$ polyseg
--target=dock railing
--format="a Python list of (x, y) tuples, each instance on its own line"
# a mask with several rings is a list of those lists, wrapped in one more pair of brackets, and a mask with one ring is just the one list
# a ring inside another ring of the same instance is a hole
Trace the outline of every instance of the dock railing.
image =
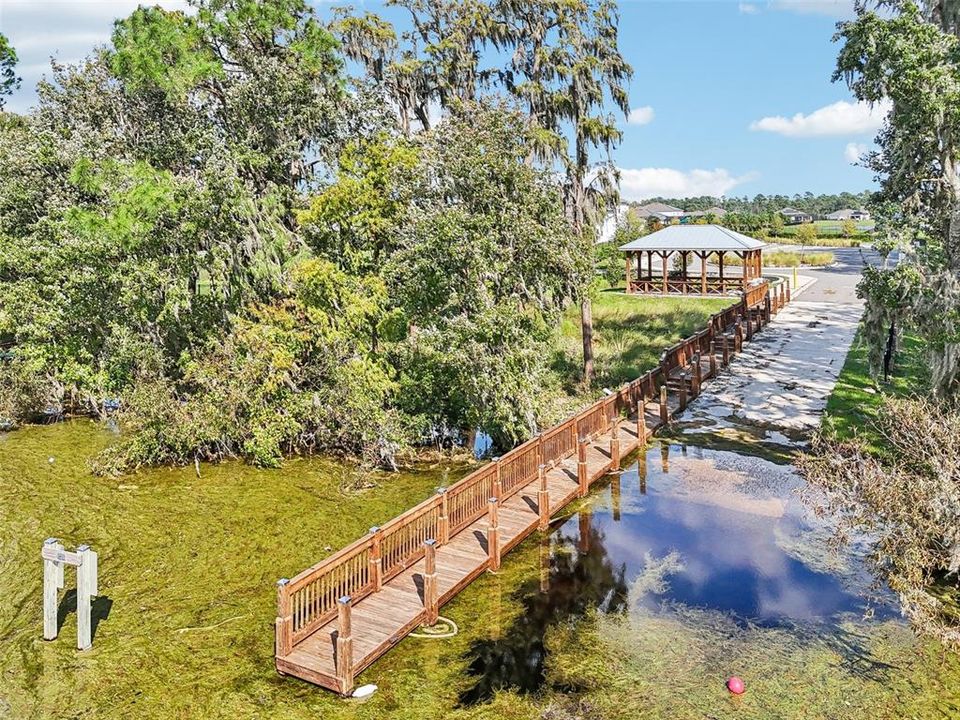
[(768, 303), (777, 311), (788, 299), (782, 284), (773, 290), (766, 281), (742, 293), (741, 301), (711, 316), (705, 328), (665, 350), (659, 365), (567, 419), (481, 467), (447, 488), (439, 488), (437, 493), (320, 562), (292, 577), (277, 582), (276, 655), (288, 655), (295, 645), (344, 611), (344, 599), (354, 604), (424, 557), (428, 539), (440, 547), (463, 529), (490, 512), (491, 500), (502, 502), (538, 477), (540, 465), (552, 466), (577, 453), (581, 443), (608, 431), (617, 419), (631, 414), (643, 402), (663, 402), (663, 391), (673, 370), (688, 367), (695, 356), (710, 354), (714, 340), (752, 311)]

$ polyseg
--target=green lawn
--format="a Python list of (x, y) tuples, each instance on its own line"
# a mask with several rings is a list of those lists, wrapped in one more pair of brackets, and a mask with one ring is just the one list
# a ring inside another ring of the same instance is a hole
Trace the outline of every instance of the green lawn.
[(921, 391), (928, 384), (928, 373), (923, 357), (924, 347), (922, 341), (912, 336), (905, 336), (895, 360), (894, 370), (888, 383), (874, 381), (869, 372), (868, 349), (859, 330), (846, 359), (844, 366), (828, 402), (823, 422), (823, 428), (828, 437), (844, 440), (857, 436), (864, 440), (873, 451), (881, 451), (882, 439), (871, 433), (871, 420), (875, 418), (884, 394), (906, 396)]
[(702, 329), (711, 315), (738, 301), (738, 297), (714, 298), (626, 295), (621, 288), (611, 288), (597, 294), (593, 301), (595, 365), (597, 377), (592, 389), (586, 390), (581, 383), (582, 346), (579, 308), (571, 308), (562, 321), (552, 366), (562, 391), (556, 412), (551, 414), (551, 419), (558, 419), (596, 398), (598, 388), (613, 388), (635, 378), (658, 363), (661, 353), (676, 342)]

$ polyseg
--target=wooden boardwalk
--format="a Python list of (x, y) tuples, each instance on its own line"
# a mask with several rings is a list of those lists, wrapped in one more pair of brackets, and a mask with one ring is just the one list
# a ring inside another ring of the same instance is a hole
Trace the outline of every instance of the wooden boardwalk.
[(620, 469), (621, 459), (644, 445), (649, 437), (700, 392), (701, 383), (718, 374), (747, 337), (752, 337), (788, 299), (784, 289), (771, 293), (766, 283), (727, 310), (712, 317), (709, 327), (665, 352), (660, 366), (576, 415), (471, 474), (330, 557), (290, 579), (278, 582), (278, 614), (276, 622), (276, 669), (345, 695), (352, 690), (355, 677), (417, 627), (435, 623), (439, 608), (485, 571), (498, 569), (501, 557), (537, 529), (546, 529), (551, 516), (577, 498), (588, 494), (591, 484)]

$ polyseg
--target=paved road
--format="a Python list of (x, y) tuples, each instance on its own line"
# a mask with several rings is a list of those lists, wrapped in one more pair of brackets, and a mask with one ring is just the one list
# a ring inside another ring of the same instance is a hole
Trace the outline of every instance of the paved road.
[[(834, 253), (836, 260), (835, 266), (818, 269), (806, 268), (798, 270), (799, 274), (814, 278), (817, 282), (802, 294), (802, 300), (809, 302), (824, 302), (861, 305), (861, 301), (856, 296), (855, 290), (865, 264), (878, 265), (881, 261), (880, 255), (870, 248), (858, 248), (810, 247), (806, 250), (826, 250)], [(764, 268), (783, 274), (791, 274), (793, 270), (787, 269)], [(778, 246), (778, 248), (796, 250), (796, 246)]]

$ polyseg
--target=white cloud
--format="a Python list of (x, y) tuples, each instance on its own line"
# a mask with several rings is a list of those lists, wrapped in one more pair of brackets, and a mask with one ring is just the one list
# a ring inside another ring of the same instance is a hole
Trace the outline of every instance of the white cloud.
[(807, 115), (798, 113), (789, 118), (782, 116), (768, 116), (750, 124), (750, 130), (771, 132), (790, 137), (811, 137), (818, 136), (864, 134), (878, 130), (891, 106), (886, 103), (879, 103), (872, 106), (863, 102), (853, 103), (845, 101), (840, 101), (820, 108)]
[(704, 195), (723, 196), (736, 186), (757, 178), (759, 174), (752, 172), (737, 176), (732, 176), (728, 170), (720, 168), (711, 170), (697, 169), (682, 171), (670, 168), (657, 168), (650, 167), (636, 169), (620, 168), (620, 190), (623, 200), (640, 200), (656, 196), (673, 197), (688, 197)]
[(753, 15), (757, 14), (761, 11), (758, 6), (752, 3), (740, 2), (738, 6), (739, 13)]
[(188, 10), (187, 0), (90, 0), (83, 2), (76, 0), (0, 0), (0, 26), (17, 52), (19, 59), (17, 72), (22, 78), (21, 90), (7, 100), (7, 109), (20, 112), (26, 111), (36, 100), (35, 85), (48, 72), (51, 57), (65, 63), (75, 63), (87, 56), (97, 46), (107, 42), (111, 36), (114, 20), (128, 16), (141, 4), (162, 6), (167, 9)]
[(642, 106), (630, 110), (627, 120), (628, 124), (635, 125), (644, 125), (650, 123), (654, 118), (654, 109), (650, 106)]
[(816, 15), (823, 15), (838, 19), (845, 19), (854, 17), (854, 0), (773, 0), (768, 3), (769, 9), (794, 12), (799, 14)]
[(850, 163), (856, 163), (860, 161), (861, 156), (867, 152), (867, 145), (863, 143), (855, 143), (851, 142), (846, 145), (844, 152), (845, 159)]

